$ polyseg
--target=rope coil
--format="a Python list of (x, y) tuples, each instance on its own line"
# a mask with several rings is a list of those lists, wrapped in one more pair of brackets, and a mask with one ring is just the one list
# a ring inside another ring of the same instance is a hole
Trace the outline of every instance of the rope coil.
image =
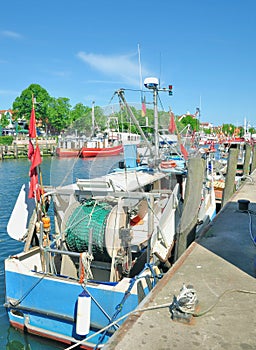
[(86, 280), (93, 279), (93, 275), (91, 269), (91, 263), (93, 259), (93, 255), (88, 252), (84, 252), (80, 254), (80, 276), (79, 283), (82, 284), (87, 282), (88, 281)]

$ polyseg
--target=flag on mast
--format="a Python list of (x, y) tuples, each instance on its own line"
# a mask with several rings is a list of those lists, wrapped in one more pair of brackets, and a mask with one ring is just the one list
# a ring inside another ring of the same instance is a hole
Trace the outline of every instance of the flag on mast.
[(168, 129), (171, 134), (173, 134), (176, 130), (176, 126), (174, 114), (172, 111), (169, 112), (170, 116), (170, 120)]
[(28, 159), (31, 160), (34, 153), (34, 146), (31, 140), (29, 140), (28, 151)]
[(42, 160), (41, 159), (40, 149), (38, 144), (36, 141), (36, 146), (34, 149), (34, 145), (32, 139), (34, 139), (37, 137), (36, 130), (36, 119), (34, 105), (34, 98), (32, 95), (32, 108), (30, 117), (29, 128), (29, 137), (28, 158), (31, 162), (30, 173), (29, 171), (30, 182), (30, 186), (29, 191), (28, 198), (34, 198), (37, 191), (39, 187), (38, 177), (37, 166), (41, 164)]
[(41, 155), (40, 153), (40, 149), (38, 145), (39, 144), (37, 144), (33, 155), (31, 160), (32, 160), (31, 168), (30, 169), (32, 170), (42, 163)]
[(180, 150), (182, 154), (183, 155), (185, 160), (188, 160), (188, 153), (185, 147), (181, 142), (180, 145)]
[(34, 103), (32, 103), (32, 108), (30, 117), (29, 130), (29, 137), (32, 138), (36, 138), (37, 134), (36, 136), (36, 121), (35, 114)]
[(34, 169), (30, 170), (30, 184), (28, 198), (30, 198), (30, 199), (35, 197), (35, 192), (37, 191), (38, 185), (38, 179), (37, 168), (32, 168)]
[(143, 97), (142, 100), (142, 109), (141, 113), (142, 117), (145, 117), (146, 115), (146, 104), (145, 97)]

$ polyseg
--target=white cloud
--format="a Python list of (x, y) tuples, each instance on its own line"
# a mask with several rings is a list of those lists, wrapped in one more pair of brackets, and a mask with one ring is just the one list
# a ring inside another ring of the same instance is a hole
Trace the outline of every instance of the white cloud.
[(5, 37), (16, 39), (18, 39), (22, 38), (22, 35), (16, 32), (11, 31), (7, 30), (3, 30), (5, 31), (1, 31), (1, 35)]
[[(112, 77), (112, 81), (117, 79), (122, 81), (124, 83), (129, 84), (135, 86), (139, 86), (140, 82), (139, 71), (139, 65), (137, 56), (135, 54), (131, 55), (108, 55), (110, 56), (90, 53), (80, 52), (76, 55), (84, 62), (88, 64), (93, 68), (99, 72)], [(142, 73), (143, 75), (148, 74), (144, 69)]]
[(53, 75), (61, 77), (65, 77), (70, 76), (70, 72), (64, 71), (56, 71), (52, 72)]
[(17, 94), (17, 91), (7, 90), (0, 90), (0, 94)]

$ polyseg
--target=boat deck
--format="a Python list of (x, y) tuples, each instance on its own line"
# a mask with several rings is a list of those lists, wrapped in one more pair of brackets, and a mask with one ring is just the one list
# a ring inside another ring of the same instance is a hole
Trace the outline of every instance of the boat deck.
[[(252, 181), (247, 180), (218, 214), (198, 240), (192, 244), (158, 284), (152, 292), (144, 301), (142, 308), (156, 307), (156, 309), (138, 312), (130, 316), (104, 347), (105, 350), (156, 349), (166, 350), (173, 349), (191, 350), (196, 349), (256, 349), (256, 334), (255, 330), (256, 318), (255, 308), (256, 302), (256, 245), (250, 235), (250, 228), (253, 235), (256, 235), (256, 171), (252, 175)], [(168, 305), (172, 303), (174, 295), (178, 295), (183, 284), (193, 286), (197, 295), (198, 303), (196, 312), (205, 314), (194, 318), (189, 323), (171, 319), (170, 307), (157, 308), (158, 305)], [(250, 200), (249, 209), (251, 216), (248, 212), (242, 211), (238, 199)]]

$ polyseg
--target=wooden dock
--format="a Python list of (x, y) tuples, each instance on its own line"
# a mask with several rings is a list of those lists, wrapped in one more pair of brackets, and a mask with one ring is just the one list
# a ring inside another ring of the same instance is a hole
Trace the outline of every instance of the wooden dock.
[[(29, 141), (28, 139), (17, 139), (15, 140), (14, 140), (12, 145), (9, 146), (5, 145), (0, 145), (0, 160), (9, 159), (27, 158)], [(37, 141), (39, 145), (41, 154), (43, 156), (51, 156), (55, 155), (56, 151), (56, 139), (54, 138), (50, 138), (48, 139), (40, 139)]]

